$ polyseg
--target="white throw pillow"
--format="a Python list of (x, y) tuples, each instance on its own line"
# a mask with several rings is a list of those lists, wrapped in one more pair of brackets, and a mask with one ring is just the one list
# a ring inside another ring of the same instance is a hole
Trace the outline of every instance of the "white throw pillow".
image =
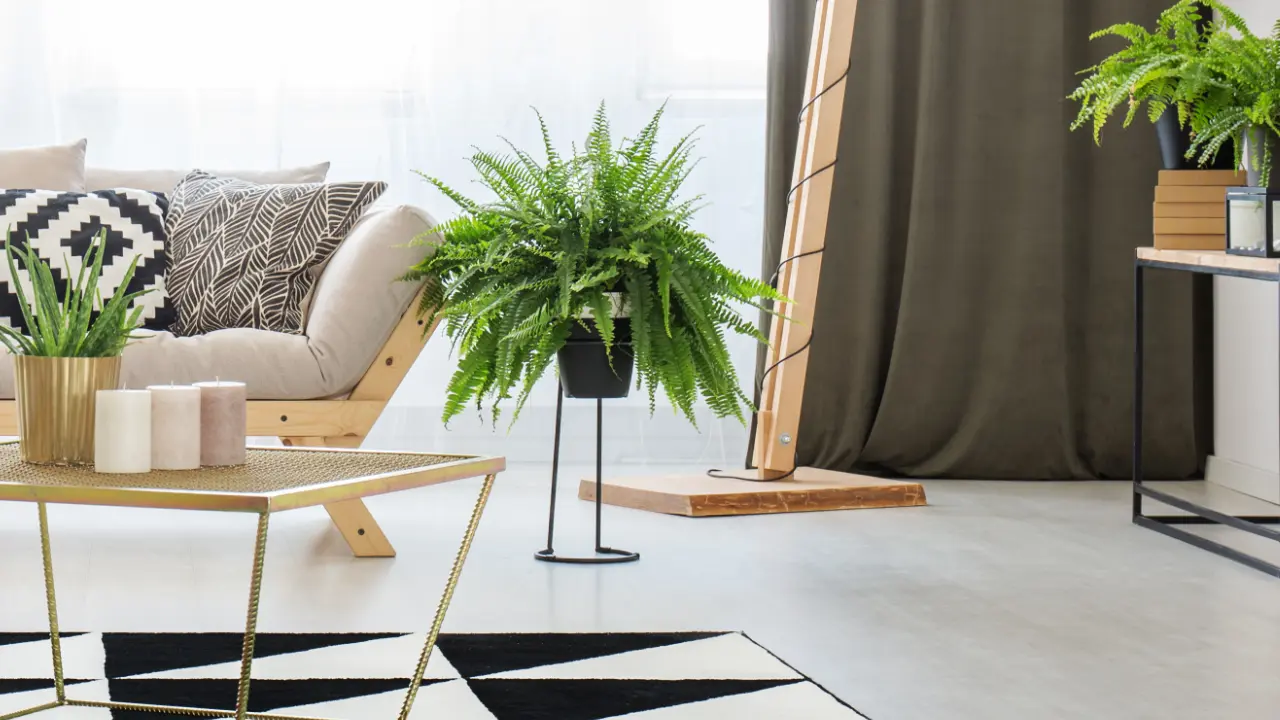
[[(120, 188), (132, 188), (169, 194), (192, 170), (121, 170), (90, 167), (86, 172), (86, 185), (90, 191)], [(228, 177), (261, 184), (289, 184), (320, 183), (325, 182), (330, 165), (329, 161), (309, 166), (271, 170), (245, 170), (241, 171), (207, 170), (209, 174), (220, 177)]]
[(83, 192), (85, 188), (85, 156), (87, 140), (81, 139), (70, 144), (0, 150), (0, 188), (16, 189), (49, 190), (71, 192)]

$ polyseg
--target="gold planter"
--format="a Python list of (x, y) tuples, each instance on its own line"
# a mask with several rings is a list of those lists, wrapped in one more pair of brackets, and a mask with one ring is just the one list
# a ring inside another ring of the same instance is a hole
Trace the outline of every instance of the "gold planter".
[(121, 357), (78, 358), (15, 356), (15, 377), (21, 457), (23, 461), (40, 464), (75, 465), (93, 463), (96, 390), (118, 388)]

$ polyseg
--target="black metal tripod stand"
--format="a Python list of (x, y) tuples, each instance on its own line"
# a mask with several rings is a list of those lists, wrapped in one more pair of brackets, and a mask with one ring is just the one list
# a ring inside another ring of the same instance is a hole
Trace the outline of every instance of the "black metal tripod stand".
[(595, 506), (595, 557), (569, 557), (557, 555), (553, 548), (561, 434), (562, 415), (564, 392), (561, 384), (557, 390), (557, 398), (548, 529), (547, 548), (534, 554), (536, 559), (548, 562), (575, 564), (611, 564), (631, 562), (639, 559), (638, 553), (603, 546), (601, 535), (602, 501), (602, 399), (596, 397), (596, 483)]

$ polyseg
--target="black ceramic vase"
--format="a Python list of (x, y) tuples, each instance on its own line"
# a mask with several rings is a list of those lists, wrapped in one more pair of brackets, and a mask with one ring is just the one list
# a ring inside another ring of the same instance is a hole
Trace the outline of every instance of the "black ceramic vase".
[(1245, 132), (1244, 151), (1244, 163), (1247, 173), (1247, 181), (1249, 186), (1256, 187), (1262, 186), (1262, 174), (1259, 166), (1264, 146), (1269, 147), (1272, 164), (1269, 186), (1273, 188), (1280, 187), (1280, 183), (1275, 166), (1275, 160), (1280, 157), (1280, 137), (1265, 127), (1252, 126)]
[(558, 365), (565, 396), (572, 398), (622, 398), (629, 394), (633, 375), (634, 357), (631, 345), (631, 328), (629, 318), (614, 318), (614, 340), (611, 366), (603, 341), (593, 320), (587, 319), (573, 325), (570, 336), (563, 347), (558, 352)]
[[(1198, 169), (1198, 164), (1192, 159), (1187, 159), (1186, 155), (1191, 143), (1190, 128), (1179, 128), (1176, 108), (1168, 108), (1155, 123), (1155, 129), (1161, 152), (1163, 168), (1167, 170)], [(1204, 169), (1232, 170), (1234, 165), (1234, 155), (1228, 145), (1216, 157), (1213, 162)]]

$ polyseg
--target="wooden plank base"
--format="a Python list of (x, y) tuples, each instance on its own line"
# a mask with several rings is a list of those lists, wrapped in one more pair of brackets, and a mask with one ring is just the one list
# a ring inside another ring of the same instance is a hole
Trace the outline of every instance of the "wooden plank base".
[[(668, 514), (696, 517), (921, 506), (927, 505), (923, 487), (917, 482), (892, 480), (814, 468), (798, 468), (795, 478), (767, 482), (719, 478), (703, 475), (650, 476), (606, 479), (603, 484), (603, 503), (612, 505)], [(582, 479), (578, 496), (584, 500), (595, 501), (595, 479)], [(734, 471), (735, 475), (750, 476), (759, 471)]]

